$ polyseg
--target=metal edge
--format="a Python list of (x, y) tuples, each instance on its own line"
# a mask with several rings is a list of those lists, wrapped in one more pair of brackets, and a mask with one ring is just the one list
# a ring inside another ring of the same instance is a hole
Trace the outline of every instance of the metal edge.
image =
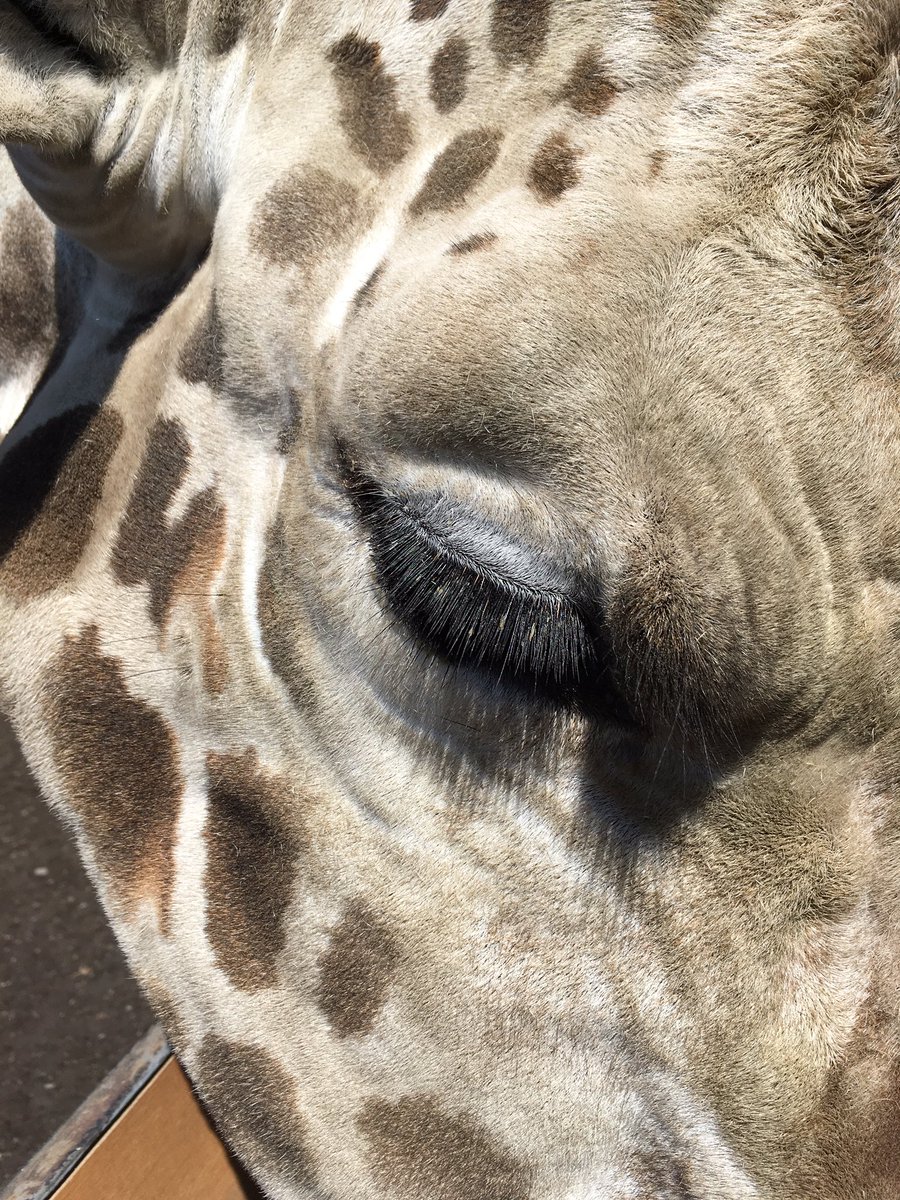
[(47, 1200), (97, 1142), (136, 1095), (150, 1080), (172, 1053), (161, 1027), (155, 1024), (138, 1042), (53, 1136), (16, 1175), (0, 1194), (0, 1200)]

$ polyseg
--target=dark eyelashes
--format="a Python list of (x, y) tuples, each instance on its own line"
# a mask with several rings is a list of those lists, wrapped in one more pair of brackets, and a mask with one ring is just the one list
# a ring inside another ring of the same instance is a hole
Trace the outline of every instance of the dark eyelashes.
[(352, 469), (344, 474), (355, 508), (365, 527), (378, 581), (396, 616), (438, 656), (451, 663), (477, 668), (500, 683), (521, 687), (540, 697), (564, 705), (581, 704), (592, 685), (600, 683), (601, 659), (591, 622), (576, 600), (562, 592), (528, 585), (472, 557), (437, 534), (422, 516), (361, 472)]

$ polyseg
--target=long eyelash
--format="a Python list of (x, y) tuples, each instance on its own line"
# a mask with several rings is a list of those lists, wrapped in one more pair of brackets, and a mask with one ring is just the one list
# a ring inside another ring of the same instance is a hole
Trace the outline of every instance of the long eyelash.
[(492, 672), (499, 681), (523, 686), (556, 702), (577, 704), (585, 689), (603, 674), (590, 622), (574, 599), (560, 591), (525, 584), (447, 544), (424, 519), (343, 459), (344, 476), (356, 508), (366, 528), (377, 578), (395, 613), (413, 633), (447, 661)]

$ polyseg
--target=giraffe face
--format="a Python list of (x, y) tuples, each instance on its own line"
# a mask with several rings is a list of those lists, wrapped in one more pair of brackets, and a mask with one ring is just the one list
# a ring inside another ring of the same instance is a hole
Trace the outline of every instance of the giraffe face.
[[(0, 451), (0, 691), (44, 790), (72, 826), (122, 944), (222, 1130), (276, 1199), (598, 1200), (889, 1195), (898, 1172), (887, 1105), (896, 1078), (891, 806), (897, 720), (894, 336), (861, 261), (890, 274), (892, 191), (865, 191), (893, 162), (890, 26), (786, 14), (747, 0), (717, 17), (714, 5), (469, 2), (220, 6), (198, 2), (121, 27), (111, 43), (60, 4), (58, 26), (97, 57), (92, 73), (44, 64), (47, 87), (66, 94), (64, 129), (0, 109), (19, 175), (62, 232), (56, 236), (21, 196), (3, 224), (0, 265), (14, 244), (53, 279), (58, 331), (23, 316), (21, 390), (40, 385)], [(22, 93), (38, 34), (17, 31)], [(802, 88), (776, 51), (793, 38)], [(809, 123), (829, 111), (828, 136), (809, 146)]]

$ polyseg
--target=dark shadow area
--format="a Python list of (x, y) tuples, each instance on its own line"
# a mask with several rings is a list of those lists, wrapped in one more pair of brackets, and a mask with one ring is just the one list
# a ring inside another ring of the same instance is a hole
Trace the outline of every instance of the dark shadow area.
[(118, 949), (68, 833), (38, 795), (7, 723), (0, 719), (0, 1066), (4, 1083), (0, 1096), (0, 1187), (7, 1182), (72, 1113), (151, 1025), (154, 1020)]

